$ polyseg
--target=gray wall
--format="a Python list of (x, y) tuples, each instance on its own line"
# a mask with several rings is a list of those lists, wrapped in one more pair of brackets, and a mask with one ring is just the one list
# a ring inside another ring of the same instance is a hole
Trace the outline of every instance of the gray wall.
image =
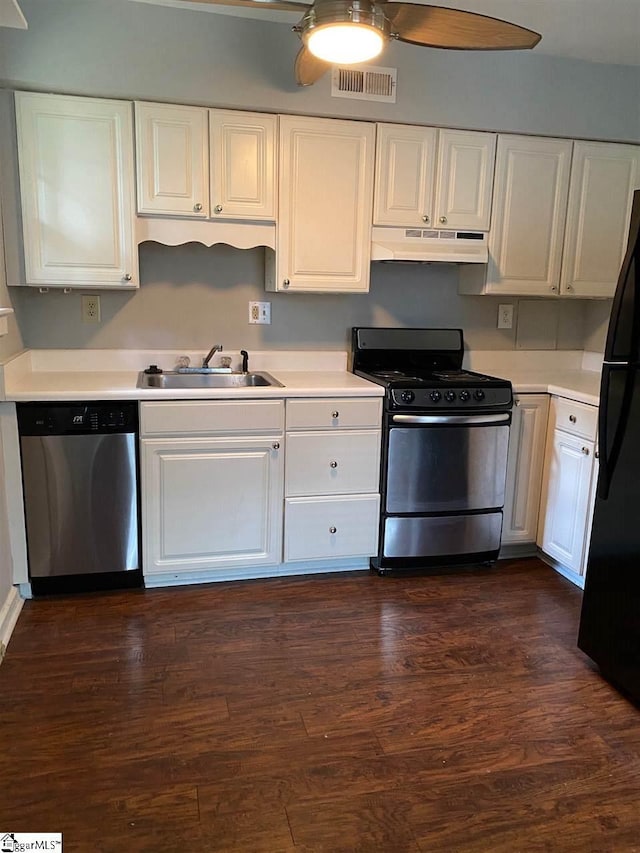
[(583, 320), (584, 324), (584, 349), (595, 352), (603, 352), (605, 345), (609, 319), (612, 304), (612, 300), (593, 300), (587, 304)]
[[(371, 293), (359, 295), (266, 294), (263, 288), (264, 249), (245, 251), (221, 245), (208, 248), (195, 244), (171, 248), (148, 242), (141, 246), (141, 287), (137, 293), (101, 293), (101, 325), (82, 324), (79, 293), (64, 294), (58, 291), (41, 294), (32, 288), (14, 288), (14, 303), (27, 347), (181, 348), (204, 348), (219, 341), (228, 349), (287, 348), (344, 349), (351, 325), (450, 325), (463, 327), (468, 345), (476, 349), (513, 349), (516, 345), (516, 329), (500, 332), (496, 327), (498, 301), (519, 304), (512, 298), (464, 297), (457, 294), (457, 267), (446, 265), (408, 265), (372, 264)], [(569, 302), (547, 303), (548, 310), (544, 325), (535, 338), (535, 348), (582, 348), (584, 303)], [(268, 300), (273, 305), (271, 326), (248, 325), (248, 300)], [(516, 315), (524, 334), (519, 343), (527, 349), (527, 314), (543, 301), (521, 300)]]
[[(331, 98), (327, 77), (311, 88), (298, 89), (293, 82), (292, 65), (299, 44), (286, 25), (114, 0), (20, 0), (29, 24), (29, 31), (0, 30), (0, 79), (6, 86), (84, 94), (371, 119), (588, 138), (640, 141), (640, 69), (563, 60), (532, 53), (496, 53), (446, 52), (393, 43), (385, 53), (383, 63), (398, 68), (398, 102), (393, 106)], [(496, 330), (497, 298), (457, 296), (457, 269), (449, 266), (373, 266), (371, 294), (356, 296), (264, 294), (262, 250), (242, 252), (226, 247), (205, 248), (197, 245), (169, 249), (150, 244), (141, 247), (141, 289), (133, 294), (102, 293), (102, 323), (96, 327), (80, 323), (80, 295), (13, 290), (13, 300), (25, 346), (198, 347), (220, 340), (228, 347), (343, 348), (351, 325), (367, 323), (461, 325), (471, 347), (496, 349), (581, 346), (585, 327), (585, 303), (549, 303), (543, 328), (531, 329), (540, 305), (531, 300), (501, 299), (514, 303), (520, 332)], [(272, 302), (273, 322), (269, 328), (247, 325), (248, 300), (266, 299)]]

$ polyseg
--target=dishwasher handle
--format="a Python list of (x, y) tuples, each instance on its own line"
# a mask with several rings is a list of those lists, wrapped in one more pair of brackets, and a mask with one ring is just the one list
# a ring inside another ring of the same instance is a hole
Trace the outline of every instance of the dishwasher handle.
[(450, 425), (490, 425), (494, 424), (509, 423), (511, 418), (510, 414), (506, 413), (500, 414), (474, 415), (408, 415), (398, 414), (392, 416), (392, 423), (405, 424), (440, 425), (442, 424)]

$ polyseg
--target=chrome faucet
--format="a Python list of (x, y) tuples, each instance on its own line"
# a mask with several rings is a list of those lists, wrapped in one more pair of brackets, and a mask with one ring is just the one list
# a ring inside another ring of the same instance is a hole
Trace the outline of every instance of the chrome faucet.
[(219, 351), (223, 351), (223, 346), (219, 344), (215, 344), (210, 350), (207, 355), (203, 359), (202, 364), (202, 368), (209, 368), (209, 363), (214, 354)]

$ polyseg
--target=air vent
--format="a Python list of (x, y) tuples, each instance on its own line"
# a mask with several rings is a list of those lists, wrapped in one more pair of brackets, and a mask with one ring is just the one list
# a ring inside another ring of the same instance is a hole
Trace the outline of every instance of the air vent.
[(397, 69), (362, 65), (357, 68), (335, 66), (332, 73), (332, 97), (336, 97), (394, 103), (396, 103)]

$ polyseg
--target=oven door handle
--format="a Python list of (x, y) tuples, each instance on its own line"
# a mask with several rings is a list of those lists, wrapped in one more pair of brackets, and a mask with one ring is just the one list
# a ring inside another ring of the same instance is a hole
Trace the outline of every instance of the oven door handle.
[(479, 425), (490, 424), (509, 423), (511, 415), (507, 413), (501, 414), (477, 415), (405, 415), (399, 414), (391, 416), (393, 423), (404, 424), (423, 424), (427, 425), (448, 424)]

